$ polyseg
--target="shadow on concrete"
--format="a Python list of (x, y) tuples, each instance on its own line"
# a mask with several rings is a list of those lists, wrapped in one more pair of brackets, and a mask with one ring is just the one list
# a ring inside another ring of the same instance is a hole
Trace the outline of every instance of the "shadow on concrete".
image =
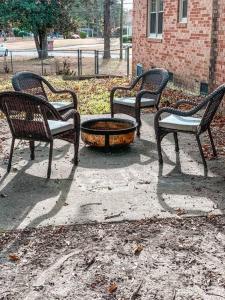
[[(203, 163), (201, 166), (202, 168), (202, 175), (189, 174), (182, 172), (181, 168), (182, 162), (180, 161), (180, 157), (179, 153), (176, 153), (176, 161), (175, 166), (170, 172), (163, 176), (163, 170), (165, 163), (159, 166), (158, 180), (157, 189), (157, 193), (158, 201), (163, 211), (165, 211), (175, 215), (179, 214), (176, 209), (169, 205), (165, 199), (170, 200), (169, 203), (173, 202), (173, 198), (176, 197), (182, 196), (183, 202), (190, 200), (190, 198), (195, 198), (197, 202), (201, 197), (209, 199), (211, 201), (213, 201), (215, 209), (219, 209), (223, 214), (223, 210), (225, 210), (225, 201), (223, 201), (223, 194), (222, 192), (225, 187), (225, 183), (224, 179), (220, 177), (220, 172), (214, 173), (221, 168), (221, 161), (213, 161), (213, 167), (214, 177), (208, 177), (208, 173), (212, 171), (210, 167), (210, 161), (207, 161), (208, 166), (208, 170), (204, 169)], [(206, 213), (203, 210), (195, 208), (197, 209), (189, 209), (185, 210), (185, 214), (198, 216)], [(189, 155), (192, 156), (193, 162), (197, 160), (196, 155), (189, 151), (188, 152)], [(223, 162), (223, 168), (225, 171), (225, 163)], [(201, 161), (200, 153), (199, 155), (199, 161)], [(169, 163), (167, 162), (167, 161), (164, 155), (165, 162)], [(196, 202), (197, 207), (199, 203)], [(185, 153), (188, 151), (186, 149)], [(187, 198), (185, 201), (185, 197)]]
[[(131, 166), (135, 164), (144, 165), (148, 165), (158, 160), (158, 155), (156, 149), (156, 143), (145, 139), (140, 138), (140, 139), (136, 138), (135, 142), (131, 145), (126, 147), (118, 148), (111, 149), (111, 152), (107, 152), (102, 149), (95, 148), (86, 146), (83, 146), (80, 150), (80, 159), (79, 166), (90, 169), (94, 168), (99, 169), (108, 169), (121, 168)], [(167, 157), (167, 163), (173, 164), (173, 162)], [(143, 156), (148, 159), (142, 159)]]
[[(34, 162), (28, 161), (26, 165), (16, 172), (12, 179), (7, 179), (13, 175), (11, 174), (5, 173), (1, 179), (0, 184), (4, 186), (0, 191), (1, 196), (0, 201), (0, 209), (1, 227), (5, 228), (16, 229), (29, 214), (32, 209), (39, 203), (53, 197), (58, 197), (56, 202), (49, 212), (41, 214), (41, 215), (31, 221), (28, 225), (30, 227), (35, 227), (42, 223), (46, 219), (54, 217), (60, 210), (65, 203), (69, 191), (75, 174), (76, 168), (72, 163), (71, 166), (71, 170), (69, 176), (63, 179), (48, 179), (29, 174), (27, 172)], [(54, 151), (53, 161), (56, 161), (64, 157), (68, 150), (68, 144), (58, 149), (60, 151)], [(24, 148), (24, 157), (29, 157), (29, 150)], [(38, 163), (42, 162), (42, 158), (38, 156), (37, 161)], [(42, 147), (39, 146), (39, 150), (46, 150), (46, 146)], [(18, 161), (18, 157), (15, 156), (14, 161)], [(44, 158), (46, 159), (47, 152)], [(43, 211), (44, 213), (44, 206)]]

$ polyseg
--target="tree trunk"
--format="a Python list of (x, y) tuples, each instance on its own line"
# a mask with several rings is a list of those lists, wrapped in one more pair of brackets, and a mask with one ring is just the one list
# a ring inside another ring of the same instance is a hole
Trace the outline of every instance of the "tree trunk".
[(38, 57), (41, 59), (46, 59), (48, 56), (48, 47), (47, 36), (47, 32), (39, 32), (34, 34), (34, 38), (36, 47), (38, 53)]
[(110, 52), (110, 45), (111, 29), (110, 12), (110, 10), (111, 0), (105, 0), (104, 5), (104, 54), (103, 58), (105, 59), (109, 59), (111, 57)]
[(121, 0), (121, 5), (120, 20), (120, 58), (122, 61), (123, 57), (123, 8), (124, 10), (123, 4), (124, 6), (123, 0)]

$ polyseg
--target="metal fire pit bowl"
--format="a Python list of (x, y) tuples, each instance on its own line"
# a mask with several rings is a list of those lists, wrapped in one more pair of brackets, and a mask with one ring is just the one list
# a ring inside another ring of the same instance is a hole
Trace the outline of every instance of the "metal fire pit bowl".
[(97, 119), (93, 119), (85, 121), (81, 124), (81, 137), (84, 143), (87, 145), (100, 148), (106, 148), (126, 146), (134, 141), (135, 133), (137, 126), (136, 122), (131, 120), (112, 118), (101, 118)]

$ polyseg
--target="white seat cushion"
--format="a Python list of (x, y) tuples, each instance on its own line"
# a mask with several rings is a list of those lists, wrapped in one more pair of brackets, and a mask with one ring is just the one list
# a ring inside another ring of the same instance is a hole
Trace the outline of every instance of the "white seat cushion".
[(52, 120), (48, 120), (49, 127), (51, 131), (52, 135), (55, 135), (65, 131), (73, 129), (74, 127), (73, 123), (72, 123), (68, 121), (67, 122), (61, 121)]
[[(134, 107), (135, 107), (136, 98), (134, 97), (125, 97), (123, 98), (115, 98), (113, 101), (113, 103), (118, 104)], [(156, 102), (157, 101), (153, 99), (143, 98), (141, 100), (141, 106), (142, 108), (152, 106), (154, 106)]]
[(73, 106), (73, 103), (65, 102), (50, 102), (51, 105), (53, 105), (53, 107), (59, 111), (71, 108), (72, 110)]
[(179, 116), (172, 114), (160, 121), (159, 122), (159, 126), (165, 128), (179, 130), (184, 131), (188, 131), (195, 132), (200, 124), (201, 120), (200, 118), (191, 117), (187, 117)]

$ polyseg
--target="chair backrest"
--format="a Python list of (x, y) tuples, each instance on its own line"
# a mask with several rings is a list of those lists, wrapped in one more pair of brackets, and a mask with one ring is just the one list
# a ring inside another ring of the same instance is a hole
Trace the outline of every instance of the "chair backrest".
[(57, 111), (45, 100), (38, 97), (33, 96), (29, 94), (25, 94), (20, 92), (4, 92), (0, 94), (0, 100), (3, 112), (6, 116), (7, 120), (9, 124), (12, 135), (16, 138), (26, 139), (30, 140), (35, 139), (43, 141), (48, 141), (52, 139), (51, 131), (50, 131), (47, 119), (47, 114), (52, 114), (57, 119)]
[(145, 72), (139, 77), (140, 85), (140, 90), (146, 89), (154, 92), (157, 92), (157, 95), (152, 94), (152, 95), (147, 94), (142, 97), (150, 98), (150, 97), (158, 101), (160, 100), (162, 92), (166, 86), (168, 82), (169, 78), (169, 74), (167, 70), (160, 68), (155, 68)]
[(28, 72), (17, 72), (12, 78), (12, 84), (15, 91), (18, 91), (30, 94), (36, 96), (41, 96), (47, 99), (48, 99), (43, 85), (43, 78), (40, 76), (34, 73)]
[(200, 124), (201, 132), (203, 132), (208, 129), (218, 109), (220, 104), (222, 101), (225, 94), (225, 84), (224, 84), (220, 86), (213, 92), (208, 96), (207, 95), (206, 99), (203, 101), (207, 103), (207, 105)]

